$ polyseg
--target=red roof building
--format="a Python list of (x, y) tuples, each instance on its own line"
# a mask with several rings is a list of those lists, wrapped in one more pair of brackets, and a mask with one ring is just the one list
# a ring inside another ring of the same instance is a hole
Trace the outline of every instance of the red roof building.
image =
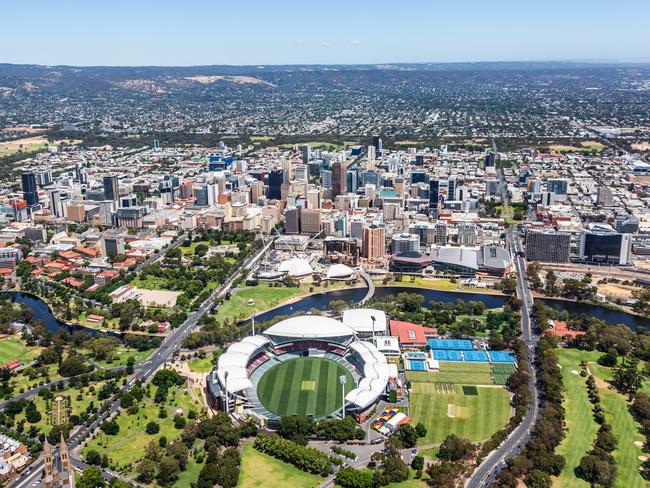
[(389, 324), (391, 336), (397, 336), (401, 346), (409, 346), (418, 347), (427, 345), (427, 338), (437, 335), (437, 329), (423, 326), (418, 324), (402, 321), (394, 320), (390, 320)]
[(549, 325), (551, 325), (551, 328), (546, 329), (545, 332), (564, 338), (564, 337), (568, 337), (572, 338), (583, 335), (587, 332), (581, 331), (572, 330), (568, 328), (568, 324), (564, 321), (557, 321), (549, 320)]

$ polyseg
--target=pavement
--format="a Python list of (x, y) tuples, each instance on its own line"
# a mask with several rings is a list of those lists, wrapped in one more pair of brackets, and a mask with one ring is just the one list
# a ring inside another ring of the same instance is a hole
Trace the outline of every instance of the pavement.
[[(148, 360), (141, 364), (127, 382), (121, 389), (122, 394), (131, 388), (138, 379), (146, 383), (150, 381), (157, 370), (170, 360), (173, 354), (178, 351), (184, 338), (195, 329), (200, 320), (211, 308), (215, 300), (222, 298), (230, 291), (240, 274), (241, 269), (251, 270), (255, 268), (261, 259), (271, 247), (274, 239), (270, 239), (265, 245), (243, 263), (241, 267), (234, 270), (230, 277), (201, 304), (198, 309), (192, 312), (186, 320), (168, 336), (164, 340), (159, 348)], [(107, 409), (102, 412), (96, 420), (89, 425), (83, 425), (73, 431), (68, 440), (68, 445), (73, 463), (78, 466), (85, 464), (77, 456), (77, 451), (87, 436), (96, 430), (105, 421), (117, 415), (120, 409), (120, 402), (117, 398)], [(31, 486), (30, 481), (43, 470), (43, 460), (41, 456), (25, 471), (8, 486), (12, 488), (26, 488)], [(103, 472), (109, 479), (116, 476), (104, 470)], [(33, 390), (24, 394), (38, 394)]]
[(518, 253), (524, 251), (519, 238), (511, 228), (507, 233), (507, 242), (511, 251), (517, 274), (517, 296), (521, 301), (521, 315), (522, 337), (528, 348), (528, 367), (530, 372), (529, 387), (531, 398), (526, 415), (520, 423), (502, 443), (499, 447), (490, 453), (486, 457), (465, 483), (465, 488), (481, 488), (489, 486), (495, 481), (498, 474), (506, 465), (507, 460), (519, 454), (529, 440), (539, 414), (539, 396), (536, 381), (536, 373), (534, 359), (536, 345), (539, 338), (534, 331), (530, 316), (534, 303), (527, 276), (525, 260)]

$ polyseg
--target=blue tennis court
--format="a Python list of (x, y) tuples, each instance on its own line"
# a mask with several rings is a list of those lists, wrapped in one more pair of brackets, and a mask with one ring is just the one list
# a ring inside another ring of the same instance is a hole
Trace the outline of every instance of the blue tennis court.
[(424, 360), (415, 360), (411, 359), (407, 362), (409, 362), (409, 369), (413, 371), (427, 371), (426, 365)]
[(434, 349), (432, 351), (434, 359), (445, 361), (463, 361), (463, 358), (461, 352), (457, 350), (444, 350)]
[(473, 345), (471, 340), (463, 339), (439, 339), (429, 338), (428, 343), (431, 349), (438, 350), (473, 350)]
[(407, 353), (407, 355), (408, 358), (419, 358), (423, 359), (427, 357), (426, 356), (424, 353), (420, 353), (411, 352)]
[(464, 357), (465, 361), (472, 362), (488, 362), (489, 360), (488, 354), (482, 350), (475, 350), (473, 351), (464, 351)]
[(516, 359), (513, 353), (508, 351), (489, 351), (489, 355), (492, 362), (497, 363), (516, 363)]

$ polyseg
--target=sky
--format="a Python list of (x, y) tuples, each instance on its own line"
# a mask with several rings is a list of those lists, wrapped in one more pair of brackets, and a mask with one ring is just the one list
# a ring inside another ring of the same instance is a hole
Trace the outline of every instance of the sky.
[(608, 61), (650, 61), (650, 0), (458, 0), (452, 1), (430, 0), (320, 0), (240, 0), (225, 2), (221, 0), (58, 0), (5, 0), (0, 10), (3, 20), (0, 32), (0, 62), (25, 64), (110, 65), (177, 65), (337, 64), (423, 62), (583, 60)]

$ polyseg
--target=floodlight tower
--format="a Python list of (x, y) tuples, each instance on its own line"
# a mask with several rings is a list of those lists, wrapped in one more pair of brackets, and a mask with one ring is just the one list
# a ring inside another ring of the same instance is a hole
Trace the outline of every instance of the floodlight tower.
[(225, 393), (224, 397), (225, 401), (225, 412), (229, 414), (229, 409), (228, 388), (228, 370), (224, 371), (224, 383)]
[(375, 319), (374, 315), (370, 317), (372, 321), (372, 333), (373, 343), (376, 344), (375, 335), (375, 323), (376, 319)]
[(345, 385), (347, 381), (347, 377), (344, 375), (340, 375), (339, 377), (339, 381), (342, 387), (342, 417), (344, 420), (345, 416)]

